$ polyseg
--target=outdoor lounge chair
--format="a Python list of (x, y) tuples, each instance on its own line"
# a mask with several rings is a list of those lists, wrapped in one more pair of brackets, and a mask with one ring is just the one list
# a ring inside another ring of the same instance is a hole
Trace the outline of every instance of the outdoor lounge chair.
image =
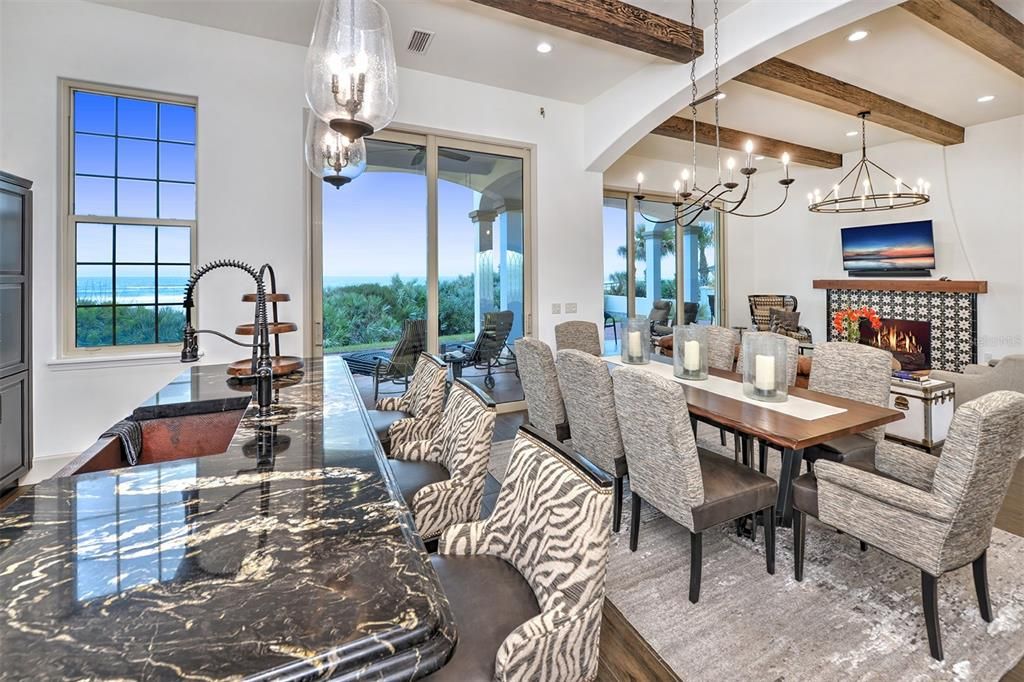
[[(487, 369), (484, 383), (487, 388), (494, 388), (493, 370), (502, 367), (512, 366), (517, 377), (518, 373), (514, 352), (508, 344), (508, 338), (513, 325), (514, 315), (512, 311), (485, 312), (482, 327), (474, 343), (461, 346), (467, 356), (466, 363), (477, 369)], [(508, 350), (508, 356), (503, 358), (503, 353)]]
[(373, 377), (374, 385), (373, 401), (377, 402), (381, 382), (390, 381), (407, 388), (419, 355), (425, 350), (426, 338), (426, 320), (406, 320), (403, 324), (402, 334), (396, 345), (389, 351), (384, 349), (351, 352), (342, 354), (352, 373)]

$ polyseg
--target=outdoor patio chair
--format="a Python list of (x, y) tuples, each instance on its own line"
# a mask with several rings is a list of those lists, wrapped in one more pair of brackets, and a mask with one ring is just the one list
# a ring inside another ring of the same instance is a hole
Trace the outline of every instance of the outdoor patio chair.
[(374, 386), (373, 401), (377, 401), (381, 382), (390, 381), (407, 389), (419, 355), (425, 350), (426, 340), (426, 320), (406, 320), (403, 324), (402, 334), (396, 345), (389, 351), (384, 349), (350, 352), (342, 355), (353, 374), (373, 377)]
[[(514, 315), (513, 311), (498, 311), (485, 313), (482, 327), (474, 343), (461, 346), (467, 355), (466, 363), (477, 369), (487, 369), (484, 383), (487, 388), (493, 388), (495, 384), (493, 376), (494, 370), (503, 367), (513, 367), (514, 374), (518, 377), (518, 371), (514, 352), (508, 344), (508, 339), (513, 325)], [(508, 356), (504, 355), (507, 350)]]

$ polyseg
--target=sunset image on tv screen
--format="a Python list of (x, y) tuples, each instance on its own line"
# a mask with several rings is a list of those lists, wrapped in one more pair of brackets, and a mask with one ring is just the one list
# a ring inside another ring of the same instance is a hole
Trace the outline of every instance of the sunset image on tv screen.
[(842, 229), (843, 260), (844, 270), (865, 270), (872, 271), (933, 269), (936, 264), (931, 220), (904, 223)]

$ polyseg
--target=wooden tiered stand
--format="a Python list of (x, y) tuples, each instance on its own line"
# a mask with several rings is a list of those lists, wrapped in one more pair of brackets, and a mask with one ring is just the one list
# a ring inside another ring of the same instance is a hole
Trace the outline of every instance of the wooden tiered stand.
[[(274, 338), (274, 353), (271, 359), (273, 376), (278, 377), (289, 375), (303, 368), (303, 362), (301, 358), (293, 356), (282, 356), (280, 346), (280, 334), (298, 331), (298, 324), (280, 321), (278, 315), (278, 303), (291, 301), (288, 293), (278, 293), (276, 289), (276, 279), (273, 269), (267, 264), (266, 269), (270, 275), (270, 292), (265, 295), (270, 306), (270, 319), (268, 323), (269, 332)], [(239, 377), (249, 377), (252, 373), (252, 357), (229, 364), (228, 374)], [(234, 334), (256, 337), (259, 332), (253, 323), (237, 325)], [(256, 304), (257, 293), (243, 294), (242, 301)], [(255, 358), (256, 351), (254, 347), (253, 353)]]

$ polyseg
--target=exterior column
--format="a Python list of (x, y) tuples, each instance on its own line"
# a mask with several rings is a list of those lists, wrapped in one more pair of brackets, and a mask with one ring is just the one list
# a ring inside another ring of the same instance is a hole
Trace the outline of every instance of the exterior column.
[[(498, 212), (493, 210), (474, 210), (469, 213), (470, 220), (477, 225), (474, 271), (474, 329), (477, 333), (482, 327), (484, 313), (495, 310), (492, 275), (492, 263), (494, 244), (494, 223), (498, 216)], [(492, 257), (482, 257), (487, 254)]]
[(661, 262), (662, 254), (661, 241), (664, 231), (662, 227), (657, 225), (645, 233), (645, 273), (646, 291), (648, 303), (646, 307), (648, 314), (654, 302), (661, 298)]
[(498, 242), (496, 248), (496, 253), (499, 259), (499, 271), (500, 309), (514, 312), (513, 323), (509, 338), (515, 340), (523, 335), (524, 327), (523, 280), (524, 226), (522, 201), (506, 199), (502, 207), (498, 229)]

